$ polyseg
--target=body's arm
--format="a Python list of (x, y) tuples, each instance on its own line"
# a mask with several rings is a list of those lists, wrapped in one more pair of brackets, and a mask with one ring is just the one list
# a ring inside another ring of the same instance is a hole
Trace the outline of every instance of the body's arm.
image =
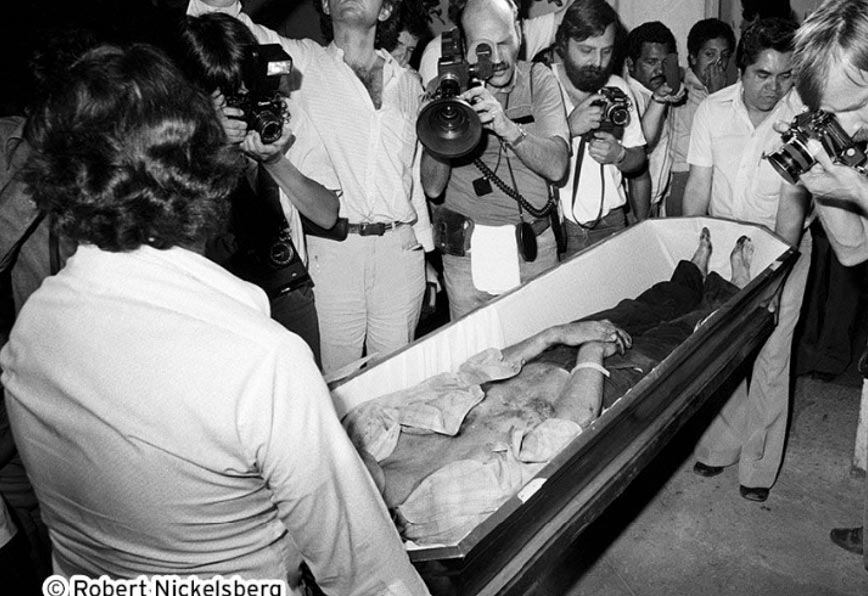
[(599, 321), (584, 321), (552, 326), (522, 341), (501, 350), (502, 355), (504, 360), (522, 364), (537, 356), (550, 347), (556, 345), (578, 346), (590, 342), (600, 342), (612, 344), (612, 350), (622, 352), (632, 345), (632, 340), (626, 332), (606, 320)]
[[(554, 403), (555, 417), (573, 420), (583, 429), (587, 428), (599, 415), (601, 410), (603, 397), (605, 377), (603, 373), (597, 369), (588, 367), (574, 369), (569, 380)], [(576, 364), (588, 363), (604, 366), (605, 357), (612, 353), (605, 344), (598, 342), (591, 342), (580, 347), (577, 353)]]
[(683, 211), (685, 216), (694, 215), (707, 215), (711, 196), (712, 183), (713, 177), (713, 168), (709, 167), (699, 166), (691, 164), (687, 183), (686, 183), (683, 202)]

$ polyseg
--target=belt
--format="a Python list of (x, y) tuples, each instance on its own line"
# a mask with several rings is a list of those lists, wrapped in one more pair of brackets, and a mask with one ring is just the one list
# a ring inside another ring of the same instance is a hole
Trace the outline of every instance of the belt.
[(347, 226), (347, 232), (363, 236), (382, 236), (388, 231), (394, 230), (410, 224), (403, 222), (371, 222), (367, 223), (349, 223)]

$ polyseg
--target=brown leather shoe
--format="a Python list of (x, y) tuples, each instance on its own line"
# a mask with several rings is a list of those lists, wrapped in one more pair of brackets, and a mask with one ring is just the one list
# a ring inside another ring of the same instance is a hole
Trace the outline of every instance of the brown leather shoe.
[(830, 535), (832, 542), (850, 552), (861, 555), (863, 554), (863, 527), (856, 527), (854, 528), (835, 528), (831, 530)]
[(704, 477), (713, 477), (718, 475), (722, 473), (725, 467), (719, 466), (710, 466), (698, 461), (694, 463), (693, 469), (694, 473)]
[(770, 489), (762, 487), (748, 487), (741, 485), (740, 488), (740, 494), (745, 499), (757, 502), (765, 502), (769, 495)]

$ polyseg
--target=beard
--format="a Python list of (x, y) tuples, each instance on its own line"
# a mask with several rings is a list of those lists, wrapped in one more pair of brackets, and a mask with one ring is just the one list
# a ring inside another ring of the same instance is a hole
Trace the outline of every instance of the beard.
[(594, 93), (598, 91), (605, 85), (612, 73), (612, 62), (604, 68), (594, 66), (576, 66), (567, 59), (563, 61), (565, 72), (572, 85), (578, 90), (589, 93)]

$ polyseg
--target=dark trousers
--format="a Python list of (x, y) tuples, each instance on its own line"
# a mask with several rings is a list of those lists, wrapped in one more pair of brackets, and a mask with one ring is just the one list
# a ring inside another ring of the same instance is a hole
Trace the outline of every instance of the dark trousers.
[(862, 286), (866, 270), (864, 266), (846, 267), (841, 265), (831, 248), (828, 238), (819, 221), (815, 221), (811, 228), (813, 247), (810, 272), (797, 336), (798, 340), (795, 357), (795, 374), (820, 373), (826, 375), (839, 375), (847, 369), (853, 357), (851, 343), (857, 317)]
[(299, 288), (279, 295), (270, 299), (271, 311), (271, 317), (289, 330), (300, 336), (308, 345), (311, 349), (318, 367), (322, 368), (320, 354), (320, 334), (316, 307), (312, 285), (306, 285)]
[[(704, 280), (698, 268), (690, 262), (681, 260), (669, 281), (657, 283), (634, 299), (625, 299), (612, 308), (584, 318), (585, 321), (607, 319), (629, 333), (633, 339), (633, 347), (622, 356), (616, 354), (606, 359), (605, 366), (611, 372), (604, 384), (603, 406), (608, 407), (692, 334), (697, 323), (739, 291), (737, 287), (712, 272)], [(575, 364), (577, 347), (557, 346), (540, 355), (539, 361), (555, 363), (570, 371)]]

